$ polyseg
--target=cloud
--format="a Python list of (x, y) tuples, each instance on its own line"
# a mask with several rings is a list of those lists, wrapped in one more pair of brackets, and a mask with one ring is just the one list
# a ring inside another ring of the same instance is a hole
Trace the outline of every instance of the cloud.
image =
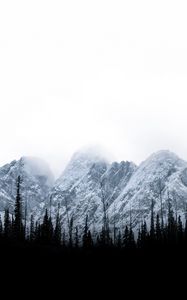
[(92, 3), (87, 1), (34, 1), (28, 3), (21, 1), (0, 4), (0, 43), (0, 107), (1, 111), (0, 122), (1, 152), (0, 164), (23, 155), (40, 156), (49, 161), (56, 174), (60, 173), (73, 153), (83, 146), (89, 144), (101, 144), (111, 152), (117, 160), (132, 160), (138, 163), (152, 152), (161, 149), (170, 149), (187, 159), (185, 128), (187, 127), (186, 114), (187, 42), (185, 38), (187, 25), (186, 12), (187, 4), (183, 1), (176, 5), (171, 1), (158, 1), (154, 3), (146, 1), (113, 1), (100, 0)]

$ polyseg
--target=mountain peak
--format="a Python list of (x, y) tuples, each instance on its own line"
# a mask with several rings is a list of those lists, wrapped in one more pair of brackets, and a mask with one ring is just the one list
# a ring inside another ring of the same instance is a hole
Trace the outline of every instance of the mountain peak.
[(84, 147), (80, 149), (76, 152), (75, 151), (74, 155), (73, 155), (71, 160), (81, 160), (98, 161), (103, 161), (108, 162), (109, 160), (109, 155), (107, 151), (103, 148), (100, 146), (96, 146), (96, 145), (94, 146)]
[(162, 165), (166, 167), (168, 165), (172, 165), (174, 164), (179, 167), (186, 165), (186, 162), (177, 155), (174, 153), (168, 150), (161, 150), (152, 154), (144, 161), (140, 164), (139, 168), (149, 166), (151, 165), (157, 167), (160, 165)]
[(89, 172), (94, 165), (99, 164), (103, 165), (107, 167), (108, 163), (106, 158), (102, 155), (98, 148), (92, 147), (88, 147), (90, 148), (83, 148), (76, 152), (72, 157), (70, 161), (62, 174), (58, 180), (57, 178), (57, 185), (61, 185), (62, 187), (62, 183), (63, 181), (63, 186), (66, 187), (73, 184), (76, 180), (79, 180), (84, 176), (89, 173)]
[(19, 162), (22, 166), (23, 165), (25, 171), (29, 174), (35, 176), (43, 176), (47, 177), (47, 181), (49, 185), (52, 185), (54, 181), (54, 176), (50, 168), (47, 163), (42, 159), (38, 157), (26, 156), (24, 156), (20, 158)]
[(175, 153), (169, 150), (167, 150), (163, 149), (165, 150), (160, 150), (156, 152), (155, 152), (147, 159), (155, 159), (153, 158), (160, 159), (164, 159), (168, 158), (175, 159), (180, 159)]

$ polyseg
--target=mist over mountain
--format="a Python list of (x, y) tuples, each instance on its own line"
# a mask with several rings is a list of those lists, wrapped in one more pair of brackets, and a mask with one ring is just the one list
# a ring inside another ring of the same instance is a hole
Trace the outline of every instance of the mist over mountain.
[(52, 187), (54, 183), (54, 177), (48, 165), (41, 159), (33, 157), (23, 157), (19, 160), (15, 160), (10, 163), (5, 165), (0, 168), (0, 211), (3, 212), (8, 207), (11, 213), (13, 213), (13, 211), (16, 195), (16, 189), (17, 179), (20, 174), (21, 180), (22, 209), (25, 210), (27, 208), (28, 219), (31, 213), (37, 218), (43, 213), (43, 209), (48, 198), (49, 192)]
[(142, 221), (150, 219), (151, 204), (154, 203), (154, 208), (155, 214), (161, 214), (161, 200), (164, 218), (167, 218), (168, 201), (172, 203), (172, 207), (175, 215), (180, 215), (184, 220), (187, 204), (187, 162), (181, 159), (175, 154), (169, 151), (165, 150), (154, 153), (138, 166), (131, 162), (126, 161), (118, 162), (111, 162), (98, 152), (91, 149), (85, 149), (75, 153), (59, 178), (55, 182), (52, 172), (46, 163), (41, 159), (30, 157), (23, 157), (17, 161), (13, 161), (0, 168), (0, 210), (3, 214), (5, 208), (9, 208), (12, 213), (15, 200), (16, 190), (16, 181), (19, 174), (22, 178), (21, 189), (22, 202), (23, 209), (27, 206), (27, 214), (28, 220), (32, 212), (36, 220), (40, 220), (43, 216), (45, 209), (49, 210), (53, 219), (59, 210), (62, 225), (67, 229), (68, 223), (72, 219), (74, 225), (82, 229), (87, 215), (89, 228), (93, 231), (97, 228), (101, 228), (103, 223), (103, 201), (105, 202), (108, 220), (111, 227), (115, 224), (117, 228), (121, 229), (125, 224), (129, 224), (130, 217), (134, 228), (138, 226)]

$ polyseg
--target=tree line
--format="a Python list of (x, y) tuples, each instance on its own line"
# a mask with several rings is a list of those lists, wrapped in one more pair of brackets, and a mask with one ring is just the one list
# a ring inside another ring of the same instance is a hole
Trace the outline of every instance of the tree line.
[(114, 224), (112, 232), (108, 221), (104, 199), (103, 202), (103, 226), (99, 233), (93, 233), (89, 228), (87, 215), (83, 229), (80, 233), (78, 227), (73, 225), (73, 217), (68, 222), (68, 232), (65, 232), (62, 227), (59, 210), (59, 205), (55, 219), (54, 221), (46, 208), (42, 222), (35, 221), (33, 215), (31, 215), (29, 225), (27, 225), (26, 214), (26, 210), (24, 216), (22, 209), (22, 199), (20, 191), (21, 178), (19, 176), (17, 180), (17, 185), (16, 198), (14, 208), (14, 214), (10, 214), (9, 209), (5, 208), (4, 220), (0, 219), (0, 241), (6, 242), (25, 243), (36, 245), (45, 245), (72, 248), (90, 249), (97, 248), (137, 249), (142, 249), (154, 247), (175, 246), (187, 246), (187, 219), (184, 225), (180, 215), (175, 217), (172, 207), (171, 200), (168, 198), (168, 204), (167, 221), (163, 222), (163, 216), (158, 214), (155, 217), (154, 206), (154, 202), (151, 203), (151, 213), (149, 225), (148, 227), (146, 220), (142, 221), (139, 225), (138, 233), (136, 237), (133, 230), (132, 221), (121, 230), (117, 229)]

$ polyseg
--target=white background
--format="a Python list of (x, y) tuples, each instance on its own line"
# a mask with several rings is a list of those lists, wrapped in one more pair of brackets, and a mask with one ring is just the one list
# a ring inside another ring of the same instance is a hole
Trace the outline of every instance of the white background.
[(23, 155), (39, 156), (48, 161), (57, 175), (61, 172), (73, 152), (86, 144), (102, 144), (118, 160), (132, 160), (138, 163), (153, 152), (162, 149), (169, 149), (187, 160), (187, 16), (187, 1), (138, 1), (97, 0), (75, 1), (39, 1), (10, 1), (0, 1), (0, 165)]

